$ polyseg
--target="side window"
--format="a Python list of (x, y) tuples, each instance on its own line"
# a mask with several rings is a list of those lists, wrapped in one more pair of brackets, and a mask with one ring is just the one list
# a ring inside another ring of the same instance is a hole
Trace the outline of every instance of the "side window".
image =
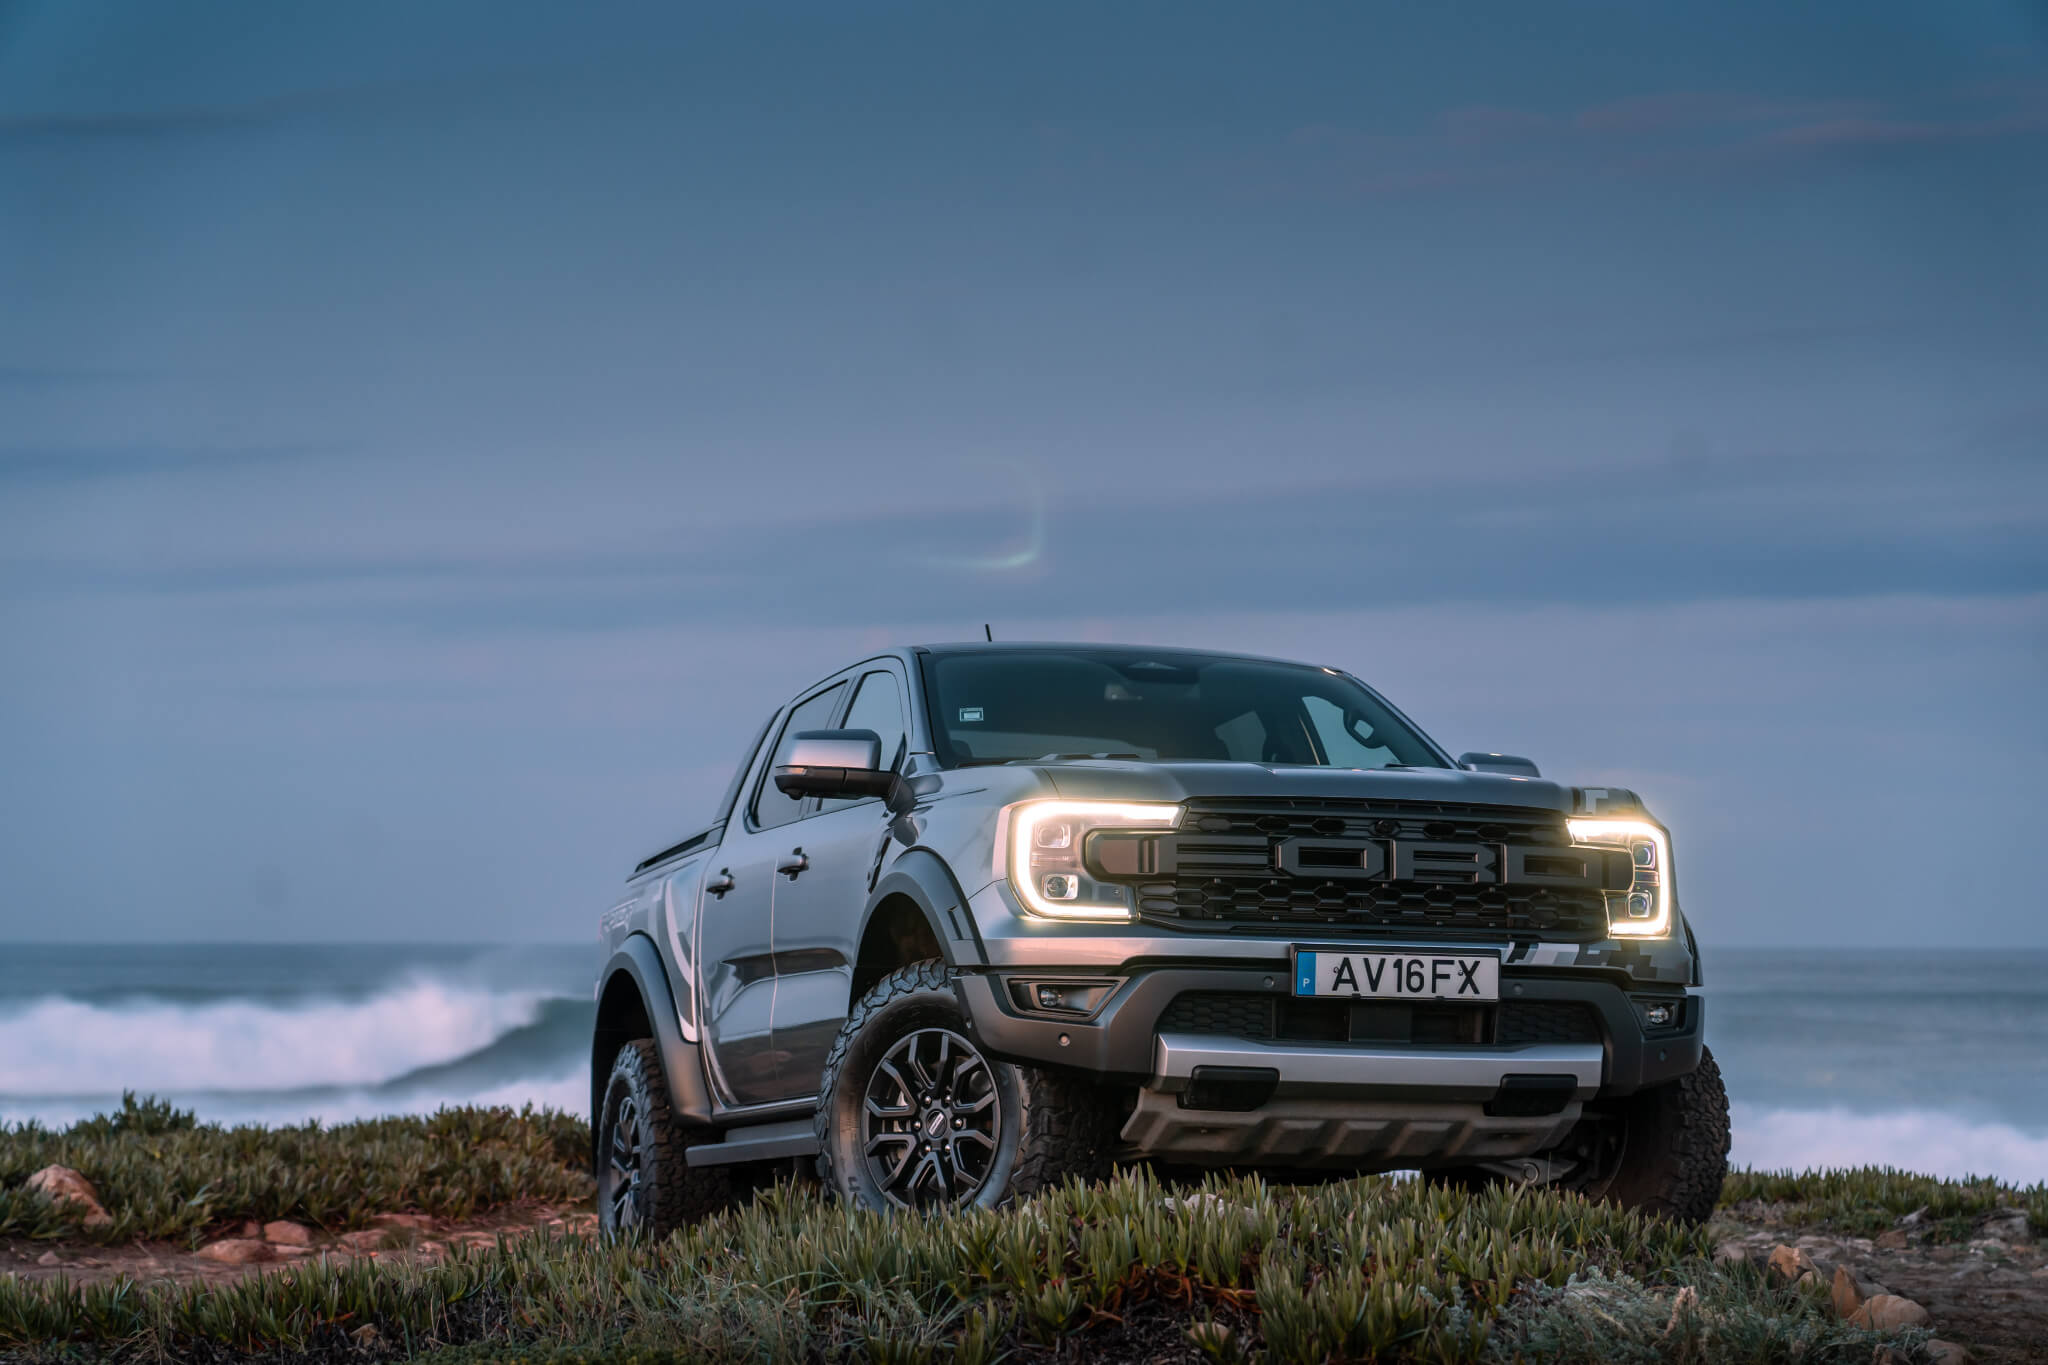
[(1318, 696), (1307, 696), (1303, 702), (1328, 765), (1341, 768), (1379, 768), (1398, 761), (1392, 751), (1378, 743), (1378, 737), (1364, 717), (1352, 713), (1348, 715), (1335, 703)]
[(806, 700), (794, 708), (785, 724), (770, 762), (764, 769), (753, 807), (753, 821), (758, 828), (766, 829), (793, 822), (802, 813), (803, 799), (787, 797), (773, 785), (772, 769), (786, 762), (796, 734), (803, 731), (829, 728), (846, 686), (842, 681)]
[[(893, 769), (900, 763), (907, 740), (905, 713), (900, 685), (895, 675), (886, 669), (868, 672), (861, 678), (842, 728), (872, 730), (881, 737), (881, 763), (885, 769)], [(839, 809), (856, 803), (854, 799), (827, 799), (822, 806), (823, 810)]]
[(768, 735), (775, 718), (772, 713), (754, 735), (746, 749), (741, 762), (733, 776), (717, 807), (715, 819), (720, 822), (727, 821), (732, 817), (746, 777), (752, 769), (753, 763)]

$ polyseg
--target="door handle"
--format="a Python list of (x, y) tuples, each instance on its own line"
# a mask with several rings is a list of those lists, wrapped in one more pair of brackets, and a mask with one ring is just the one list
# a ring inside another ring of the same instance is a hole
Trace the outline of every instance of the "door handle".
[(735, 888), (735, 882), (728, 868), (721, 869), (718, 875), (705, 883), (704, 889), (715, 898), (720, 898)]
[(800, 846), (788, 855), (778, 860), (775, 870), (793, 879), (809, 867), (809, 861)]

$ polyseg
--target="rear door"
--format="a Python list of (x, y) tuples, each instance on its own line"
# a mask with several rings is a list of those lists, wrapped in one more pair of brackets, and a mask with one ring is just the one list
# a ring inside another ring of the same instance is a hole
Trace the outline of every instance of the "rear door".
[(765, 747), (746, 777), (719, 848), (709, 865), (699, 917), (699, 958), (702, 975), (702, 1021), (709, 1069), (720, 1099), (729, 1107), (769, 1103), (785, 1095), (773, 1041), (772, 1009), (776, 986), (772, 925), (779, 864), (787, 862), (799, 818), (813, 803), (784, 796), (772, 784), (772, 769), (784, 759), (797, 731), (828, 728), (845, 699), (848, 683), (843, 676), (814, 688), (787, 711), (774, 744)]
[[(806, 866), (778, 878), (775, 890), (774, 953), (778, 981), (773, 1004), (774, 1044), (780, 1067), (780, 1089), (790, 1098), (816, 1094), (826, 1057), (847, 1015), (862, 912), (889, 841), (889, 816), (881, 798), (827, 801), (791, 828), (790, 848), (798, 851)], [(878, 660), (855, 669), (854, 691), (841, 728), (874, 730), (881, 738), (882, 765), (900, 771), (908, 745), (906, 679), (894, 660)]]

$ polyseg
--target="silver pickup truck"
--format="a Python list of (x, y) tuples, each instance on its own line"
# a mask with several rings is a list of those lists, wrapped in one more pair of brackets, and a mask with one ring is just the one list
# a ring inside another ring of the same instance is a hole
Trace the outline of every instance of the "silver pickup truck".
[(803, 689), (762, 727), (707, 827), (638, 865), (623, 899), (603, 916), (592, 1069), (594, 1160), (605, 1227), (667, 1231), (722, 1205), (763, 1172), (811, 1162), (828, 1190), (872, 1208), (994, 1203), (1123, 1161), (1296, 1173), (1414, 1169), (1446, 1182), (1547, 1182), (1676, 1218), (1703, 1220), (1716, 1204), (1729, 1150), (1726, 1093), (1706, 1047), (1697, 949), (1679, 907), (1670, 834), (1630, 791), (1546, 782), (1528, 761), (1494, 753), (1451, 756), (1376, 692), (1343, 670), (1229, 654), (1091, 645), (977, 643), (900, 648), (859, 661)]

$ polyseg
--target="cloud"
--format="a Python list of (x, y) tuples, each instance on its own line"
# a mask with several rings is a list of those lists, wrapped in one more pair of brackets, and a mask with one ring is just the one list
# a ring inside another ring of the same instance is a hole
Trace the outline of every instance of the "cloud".
[(61, 484), (139, 477), (219, 471), (341, 453), (342, 447), (309, 445), (242, 448), (98, 447), (0, 447), (0, 485)]
[(910, 512), (881, 510), (703, 525), (686, 538), (615, 533), (538, 548), (502, 537), (459, 539), (429, 518), (415, 538), (336, 551), (332, 525), (315, 519), (279, 542), (271, 516), (250, 511), (268, 544), (209, 536), (73, 552), (56, 543), (0, 561), (13, 594), (68, 597), (83, 593), (231, 601), (301, 617), (475, 633), (728, 623), (763, 617), (822, 623), (871, 617), (879, 597), (900, 620), (963, 620), (1031, 610), (1044, 600), (1087, 601), (1107, 583), (1140, 583), (1155, 609), (1249, 610), (1281, 601), (1314, 610), (1390, 603), (1672, 603), (1722, 599), (1867, 598), (1897, 593), (2012, 594), (2048, 590), (2048, 528), (2040, 475), (2015, 476), (2011, 461), (1992, 454), (1928, 461), (1793, 456), (1741, 459), (1684, 453), (1623, 471), (1499, 471), (1485, 478), (1339, 479), (1275, 492), (1159, 489), (1135, 516), (1126, 500), (1072, 495), (1057, 478), (1029, 486), (1022, 546), (1016, 508), (971, 501)]
[(1612, 176), (1717, 174), (1796, 153), (1814, 155), (1882, 147), (1930, 146), (2025, 137), (2048, 129), (2048, 98), (2033, 84), (1979, 83), (1892, 104), (1867, 98), (1789, 96), (1743, 91), (1684, 90), (1638, 94), (1560, 112), (1499, 105), (1464, 106), (1444, 111), (1420, 132), (1393, 134), (1318, 124), (1295, 129), (1284, 139), (1283, 156), (1293, 160), (1296, 177), (1312, 175), (1355, 194), (1405, 195)]
[(2013, 137), (2048, 129), (2048, 112), (2024, 111), (1996, 118), (1950, 121), (1862, 118), (1841, 118), (1777, 129), (1768, 136), (1770, 141), (1783, 145), (1812, 148), (1923, 145)]

